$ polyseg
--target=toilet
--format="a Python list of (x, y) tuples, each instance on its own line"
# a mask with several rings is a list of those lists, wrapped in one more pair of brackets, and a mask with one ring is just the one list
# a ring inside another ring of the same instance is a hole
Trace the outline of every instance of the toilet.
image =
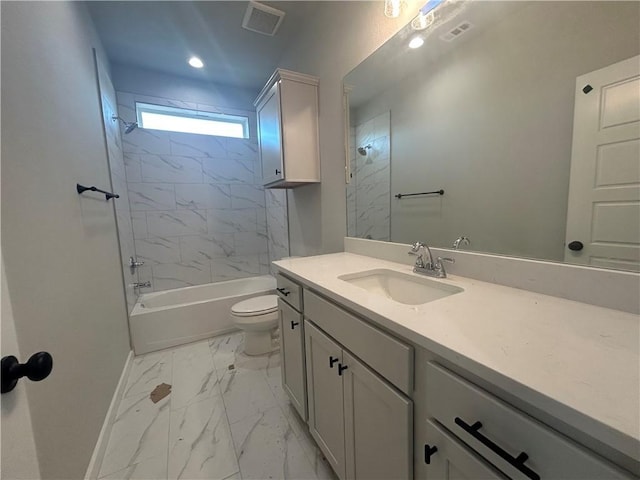
[(261, 355), (273, 351), (273, 347), (272, 334), (278, 324), (278, 295), (263, 295), (238, 302), (231, 307), (231, 318), (235, 325), (244, 332), (244, 353), (248, 355)]

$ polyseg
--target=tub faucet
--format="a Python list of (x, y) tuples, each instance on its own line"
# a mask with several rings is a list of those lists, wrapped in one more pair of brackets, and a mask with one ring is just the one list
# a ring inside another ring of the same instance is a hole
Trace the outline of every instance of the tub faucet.
[(413, 272), (437, 278), (446, 278), (446, 271), (442, 262), (445, 261), (451, 263), (455, 263), (455, 260), (451, 258), (438, 257), (434, 264), (432, 253), (428, 245), (421, 242), (415, 242), (408, 253), (418, 256), (414, 265)]
[(131, 286), (135, 289), (146, 288), (150, 288), (151, 286), (151, 282), (149, 281), (145, 281), (147, 282), (135, 282), (129, 285)]

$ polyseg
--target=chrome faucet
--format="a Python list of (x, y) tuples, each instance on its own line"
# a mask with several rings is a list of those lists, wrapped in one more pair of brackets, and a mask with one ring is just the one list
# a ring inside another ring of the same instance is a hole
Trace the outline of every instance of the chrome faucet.
[(442, 262), (456, 263), (453, 258), (438, 257), (434, 264), (432, 253), (428, 245), (421, 242), (415, 242), (408, 253), (418, 256), (414, 265), (413, 272), (439, 278), (446, 278), (446, 271)]
[(468, 245), (472, 244), (471, 243), (469, 238), (465, 236), (459, 236), (453, 243), (453, 247), (456, 251), (457, 250), (459, 249), (461, 244)]

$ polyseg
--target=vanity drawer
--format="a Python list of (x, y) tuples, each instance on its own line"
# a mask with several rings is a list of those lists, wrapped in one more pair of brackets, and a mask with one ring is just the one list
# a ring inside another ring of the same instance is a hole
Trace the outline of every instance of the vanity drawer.
[(361, 360), (407, 395), (411, 396), (413, 385), (413, 348), (349, 313), (318, 295), (305, 289), (304, 293), (305, 317), (311, 320)]
[(302, 292), (302, 287), (292, 280), (279, 273), (276, 274), (277, 290), (278, 295), (286, 302), (297, 310), (301, 312), (303, 303)]
[[(435, 363), (429, 362), (427, 369), (427, 413), (435, 419), (485, 459), (511, 478), (516, 479), (604, 479), (632, 478), (565, 437), (517, 410), (495, 397)], [(519, 457), (524, 451), (528, 457), (519, 468), (507, 459)]]

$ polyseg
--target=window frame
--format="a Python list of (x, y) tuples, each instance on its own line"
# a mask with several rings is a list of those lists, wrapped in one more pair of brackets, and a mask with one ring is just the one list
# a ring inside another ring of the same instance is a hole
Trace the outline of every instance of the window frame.
[[(183, 108), (135, 101), (135, 106), (136, 118), (139, 128), (143, 128), (181, 133), (215, 136), (230, 138), (250, 139), (249, 124), (249, 117), (247, 116), (197, 110)], [(228, 135), (220, 135), (198, 132), (186, 132), (182, 130), (173, 130), (149, 128), (144, 126), (143, 113), (157, 114), (161, 115), (198, 120), (206, 120), (242, 126), (243, 137)]]

